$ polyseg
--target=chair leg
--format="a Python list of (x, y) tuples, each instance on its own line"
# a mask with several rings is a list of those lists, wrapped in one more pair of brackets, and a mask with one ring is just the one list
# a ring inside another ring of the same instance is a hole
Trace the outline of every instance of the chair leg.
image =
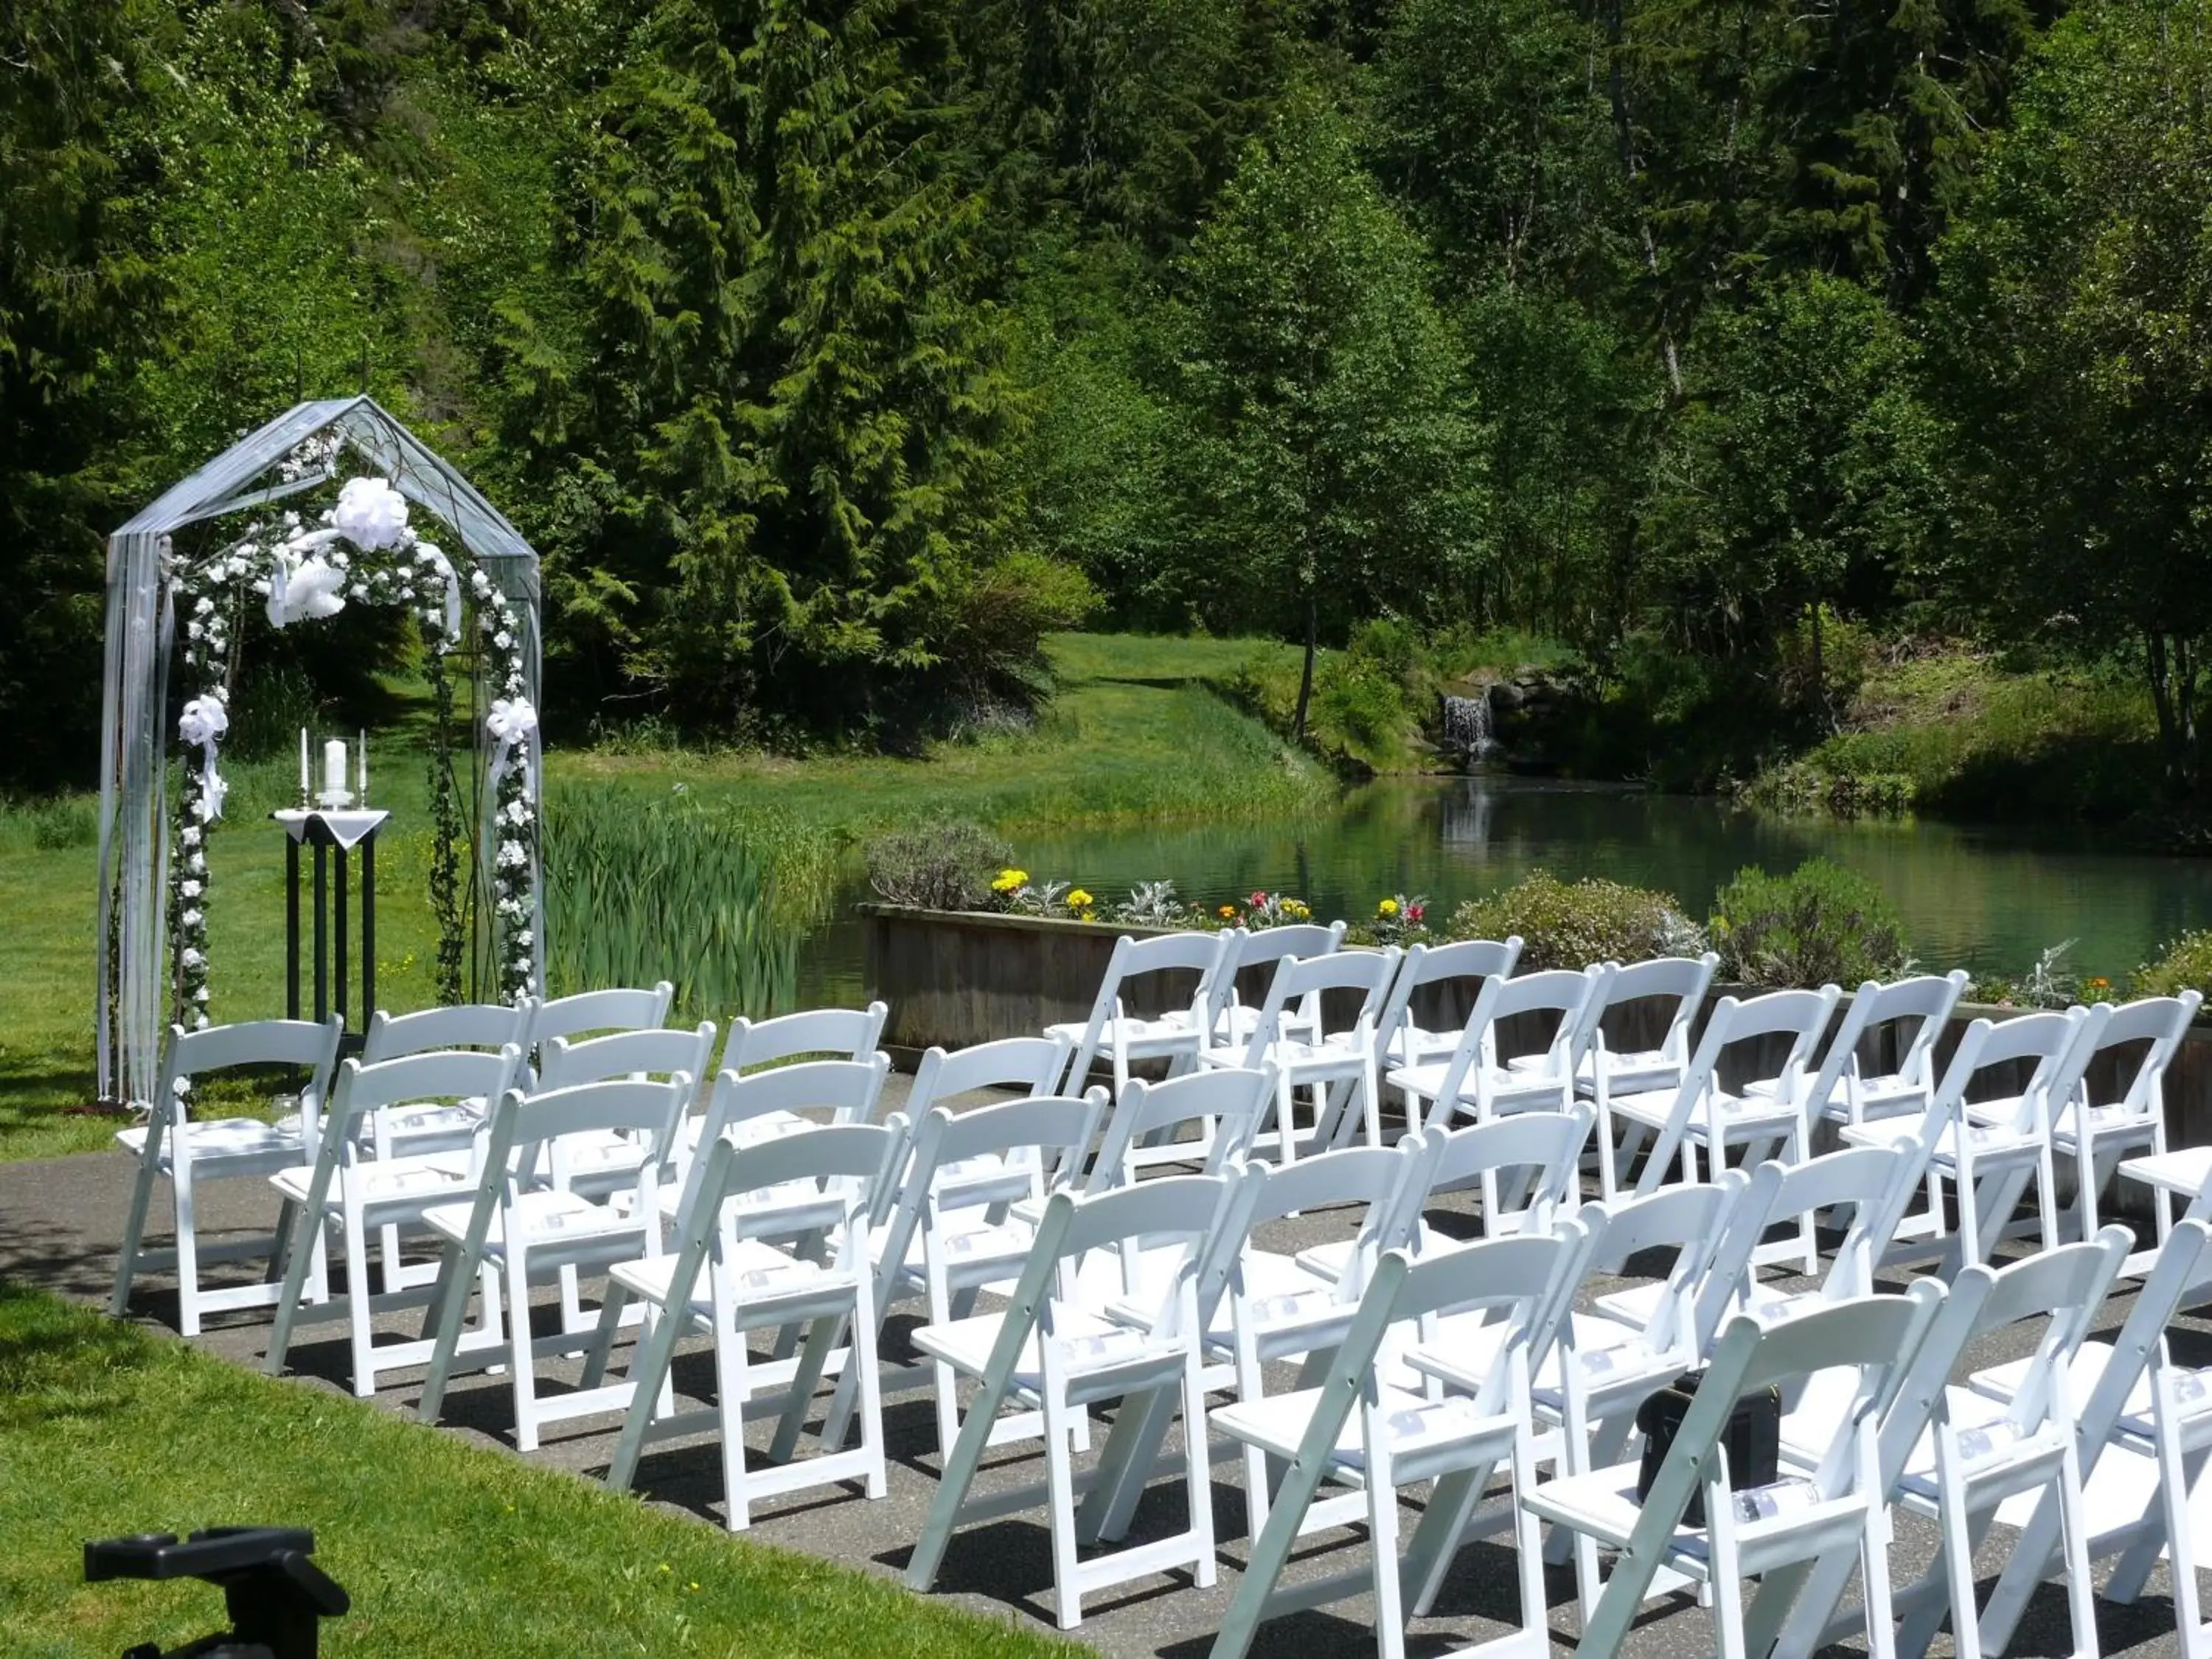
[(750, 1386), (746, 1329), (732, 1328), (718, 1322), (714, 1337), (717, 1401), (720, 1431), (720, 1452), (726, 1489), (726, 1525), (732, 1533), (749, 1529), (750, 1519), (743, 1407)]
[[(1218, 1572), (1202, 1352), (1198, 1343), (1192, 1343), (1182, 1391), (1182, 1409), (1185, 1425), (1185, 1480), (1194, 1555), (1194, 1579), (1196, 1589), (1210, 1589), (1216, 1583)], [(1125, 1401), (1124, 1410), (1136, 1403)]]
[(1375, 1600), (1375, 1631), (1380, 1659), (1404, 1659), (1405, 1612), (1398, 1540), (1399, 1520), (1396, 1487), (1389, 1476), (1389, 1465), (1387, 1453), (1377, 1457), (1371, 1448), (1366, 1491)]
[[(769, 1455), (775, 1462), (787, 1462), (794, 1452), (830, 1354), (848, 1322), (839, 1317), (824, 1316), (809, 1322), (786, 1402)], [(858, 1343), (848, 1358), (848, 1368), (858, 1368)], [(823, 1450), (836, 1449), (825, 1437)]]
[(174, 1164), (172, 1184), (174, 1195), (176, 1254), (180, 1333), (187, 1337), (201, 1334), (202, 1322), (198, 1275), (195, 1195), (189, 1170), (181, 1158)]
[(298, 1206), (285, 1255), (286, 1267), (264, 1362), (264, 1371), (272, 1376), (283, 1374), (301, 1297), (305, 1290), (309, 1271), (308, 1232), (322, 1228), (323, 1218), (303, 1205)]
[[(951, 1445), (940, 1479), (903, 1580), (909, 1589), (921, 1593), (930, 1589), (965, 1502), (1006, 1389), (1005, 1381), (986, 1378)], [(939, 1366), (940, 1425), (952, 1386), (945, 1378), (951, 1367)]]
[(513, 1337), (509, 1343), (517, 1449), (526, 1452), (538, 1449), (538, 1419), (535, 1396), (535, 1352), (527, 1279), (526, 1250), (518, 1238), (509, 1238), (503, 1254)]
[(610, 1278), (599, 1312), (596, 1326), (586, 1353), (579, 1386), (586, 1391), (601, 1386), (611, 1358), (612, 1345), (628, 1300), (628, 1293), (618, 1281)]
[(2061, 1462), (2060, 1493), (2067, 1577), (2067, 1591), (2075, 1659), (2098, 1659), (2099, 1646), (2094, 1601), (2094, 1595), (2085, 1525), (2079, 1464), (2071, 1444)]
[(143, 1245), (143, 1234), (158, 1168), (160, 1146), (163, 1127), (161, 1115), (158, 1109), (149, 1115), (146, 1141), (142, 1150), (119, 1253), (117, 1274), (109, 1304), (110, 1316), (120, 1318), (126, 1313), (130, 1291)]
[(1077, 1583), (1079, 1559), (1075, 1536), (1073, 1476), (1068, 1431), (1048, 1382), (1042, 1412), (1047, 1472), (1047, 1497), (1052, 1548), (1057, 1624), (1060, 1630), (1075, 1629), (1081, 1624), (1081, 1594)]
[(665, 1402), (661, 1397), (672, 1368), (674, 1346), (690, 1322), (680, 1310), (647, 1306), (644, 1333), (633, 1352), (628, 1375), (633, 1391), (606, 1478), (610, 1489), (623, 1492), (632, 1486), (648, 1427)]
[[(369, 1287), (370, 1267), (363, 1218), (357, 1205), (348, 1203), (343, 1207), (344, 1248), (348, 1279), (349, 1324), (354, 1392), (359, 1398), (372, 1398), (375, 1392), (375, 1360), (372, 1352), (373, 1327)], [(390, 1286), (392, 1280), (387, 1273), (385, 1282)]]

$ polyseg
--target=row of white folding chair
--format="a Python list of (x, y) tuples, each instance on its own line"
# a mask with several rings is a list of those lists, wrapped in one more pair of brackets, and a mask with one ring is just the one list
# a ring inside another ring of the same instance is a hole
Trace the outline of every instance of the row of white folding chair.
[[(1102, 1057), (1109, 1062), (1116, 1097), (1141, 1062), (1166, 1061), (1171, 1076), (1189, 1069), (1201, 1048), (1242, 1041), (1248, 1035), (1255, 1015), (1237, 1000), (1237, 980), (1244, 970), (1290, 956), (1302, 958), (1334, 954), (1341, 945), (1346, 924), (1295, 924), (1255, 931), (1234, 927), (1217, 933), (1186, 931), (1139, 939), (1126, 934), (1118, 939), (1085, 1020), (1048, 1024), (1042, 1035), (1066, 1040), (1072, 1054), (1069, 1073), (1057, 1085), (1073, 1092), (1085, 1085), (1094, 1066)], [(1152, 1017), (1131, 1014), (1126, 1006), (1130, 981), (1158, 975), (1189, 975), (1188, 1000)], [(1300, 1010), (1299, 1023), (1310, 1019), (1310, 1011)]]

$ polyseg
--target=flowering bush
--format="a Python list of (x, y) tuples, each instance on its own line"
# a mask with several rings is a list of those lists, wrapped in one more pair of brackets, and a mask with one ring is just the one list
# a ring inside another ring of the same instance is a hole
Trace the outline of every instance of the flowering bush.
[(1374, 916), (1360, 930), (1360, 942), (1404, 946), (1426, 939), (1426, 897), (1400, 893), (1385, 896), (1378, 902)]
[(1855, 987), (1864, 980), (1893, 978), (1909, 964), (1901, 927), (1883, 895), (1872, 883), (1826, 860), (1814, 859), (1782, 877), (1747, 866), (1716, 896), (1711, 930), (1723, 977), (1749, 985), (1812, 988), (1828, 983)]
[(1513, 886), (1459, 906), (1444, 929), (1446, 938), (1503, 939), (1517, 933), (1524, 940), (1519, 967), (1523, 972), (1559, 968), (1577, 969), (1607, 960), (1628, 963), (1703, 948), (1702, 940), (1670, 895), (1593, 878), (1566, 884), (1539, 870)]
[(1257, 931), (1275, 926), (1305, 922), (1311, 921), (1312, 912), (1305, 902), (1294, 896), (1262, 890), (1255, 891), (1246, 901), (1241, 921), (1248, 929)]
[(2191, 988), (2212, 999), (2212, 930), (2185, 933), (2164, 948), (2157, 960), (2140, 967), (2133, 977), (2130, 988), (2135, 996), (2172, 996)]

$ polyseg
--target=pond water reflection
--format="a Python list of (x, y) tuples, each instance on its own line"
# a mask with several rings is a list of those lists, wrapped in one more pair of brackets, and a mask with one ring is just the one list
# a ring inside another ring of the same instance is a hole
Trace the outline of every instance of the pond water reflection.
[[(2094, 830), (1966, 827), (1934, 822), (1782, 817), (1733, 807), (1721, 801), (1607, 787), (1482, 776), (1381, 781), (1348, 792), (1336, 809), (1292, 820), (1133, 827), (1014, 836), (1018, 861), (1036, 878), (1073, 880), (1103, 896), (1119, 896), (1140, 879), (1171, 878), (1184, 899), (1218, 904), (1263, 888), (1299, 894), (1322, 916), (1365, 916), (1385, 893), (1425, 894), (1438, 912), (1541, 868), (1565, 879), (1594, 875), (1674, 892), (1690, 914), (1703, 919), (1717, 889), (1747, 863), (1781, 872), (1819, 854), (1866, 875), (1891, 896), (1917, 959), (1926, 967), (2022, 973), (2045, 946), (2074, 938), (2069, 969), (2118, 978), (2179, 932), (2212, 925), (2212, 862), (2100, 851)], [(859, 929), (843, 922), (810, 939), (802, 965), (803, 995), (849, 998), (860, 991)], [(856, 870), (846, 900), (868, 896)]]

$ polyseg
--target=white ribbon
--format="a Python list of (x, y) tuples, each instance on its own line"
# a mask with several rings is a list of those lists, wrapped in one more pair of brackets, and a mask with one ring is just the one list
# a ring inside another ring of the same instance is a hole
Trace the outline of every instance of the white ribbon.
[(219, 691), (210, 691), (185, 703), (179, 720), (179, 737), (187, 744), (199, 746), (203, 749), (201, 819), (208, 821), (220, 817), (228, 785), (216, 770), (219, 741), (228, 730), (228, 713)]
[(448, 641), (459, 640), (462, 617), (462, 599), (457, 575), (452, 563), (438, 547), (428, 542), (417, 542), (415, 555), (417, 562), (429, 566), (434, 574), (442, 580), (444, 589), (444, 633)]
[(338, 538), (339, 531), (322, 529), (295, 538), (273, 551), (267, 614), (272, 626), (282, 629), (298, 620), (329, 617), (343, 611), (345, 576), (320, 556), (317, 550)]

